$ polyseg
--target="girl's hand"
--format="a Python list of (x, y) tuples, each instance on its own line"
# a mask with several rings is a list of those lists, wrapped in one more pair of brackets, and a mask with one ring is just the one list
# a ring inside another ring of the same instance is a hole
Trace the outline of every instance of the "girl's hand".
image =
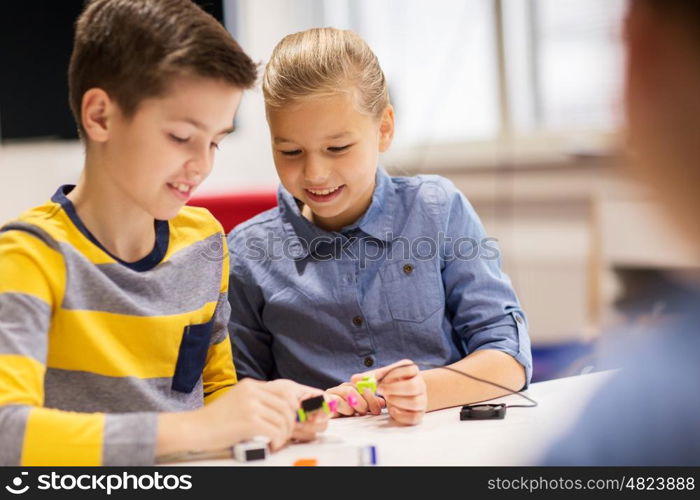
[(326, 395), (328, 400), (335, 400), (337, 406), (333, 416), (343, 416), (364, 415), (368, 413), (375, 415), (379, 415), (386, 404), (383, 398), (376, 395), (367, 390), (361, 395), (352, 383), (346, 382), (335, 387), (326, 390)]
[(386, 402), (390, 416), (399, 423), (406, 425), (415, 425), (421, 422), (427, 408), (427, 394), (426, 385), (418, 366), (410, 360), (403, 360), (375, 370), (353, 375), (350, 381), (354, 384), (366, 376), (373, 376), (377, 381), (377, 392), (382, 395)]

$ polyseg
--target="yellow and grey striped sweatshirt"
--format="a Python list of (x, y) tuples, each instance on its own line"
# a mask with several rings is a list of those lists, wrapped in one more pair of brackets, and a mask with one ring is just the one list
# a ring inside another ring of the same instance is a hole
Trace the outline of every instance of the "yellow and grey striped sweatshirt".
[(126, 263), (111, 255), (84, 226), (66, 195), (72, 187), (62, 185), (48, 204), (32, 209), (0, 229), (0, 465), (144, 465), (153, 464), (158, 412), (191, 410), (211, 401), (236, 383), (227, 325), (230, 308), (227, 299), (228, 277), (228, 253), (222, 228), (206, 209), (185, 207), (171, 221), (155, 221), (156, 242), (152, 252), (139, 262)]

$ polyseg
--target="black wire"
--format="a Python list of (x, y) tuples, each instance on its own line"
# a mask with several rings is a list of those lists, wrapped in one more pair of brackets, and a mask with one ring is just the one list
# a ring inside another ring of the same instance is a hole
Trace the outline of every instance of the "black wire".
[(377, 381), (377, 385), (391, 372), (396, 369), (404, 367), (409, 367), (414, 365), (426, 368), (441, 368), (464, 376), (477, 381), (488, 384), (506, 391), (510, 394), (517, 395), (532, 403), (529, 405), (507, 405), (507, 408), (532, 408), (538, 406), (538, 402), (522, 393), (511, 389), (507, 387), (494, 382), (477, 377), (457, 369), (448, 366), (436, 365), (428, 365), (412, 363), (410, 364), (405, 364), (394, 367), (390, 369), (381, 377)]

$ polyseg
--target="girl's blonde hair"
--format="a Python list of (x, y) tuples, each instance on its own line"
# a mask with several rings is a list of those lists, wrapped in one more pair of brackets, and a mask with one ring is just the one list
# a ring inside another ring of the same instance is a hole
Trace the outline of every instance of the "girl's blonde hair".
[(379, 117), (389, 104), (389, 98), (386, 80), (377, 58), (363, 39), (352, 31), (332, 28), (315, 28), (286, 36), (277, 44), (266, 67), (263, 79), (263, 91), (266, 107), (279, 107), (311, 97), (330, 96), (345, 92), (351, 93), (358, 111)]

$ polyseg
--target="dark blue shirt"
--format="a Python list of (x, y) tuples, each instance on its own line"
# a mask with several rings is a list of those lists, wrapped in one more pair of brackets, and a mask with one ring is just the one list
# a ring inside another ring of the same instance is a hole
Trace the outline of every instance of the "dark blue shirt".
[(525, 316), (507, 276), (500, 270), (500, 254), (494, 238), (488, 238), (474, 209), (450, 181), (438, 176), (391, 177), (378, 168), (374, 194), (369, 208), (357, 222), (334, 233), (319, 228), (301, 214), (299, 202), (281, 186), (277, 206), (236, 227), (228, 237), (231, 259), (229, 298), (232, 308), (229, 330), (234, 346), (235, 365), (239, 376), (261, 379), (287, 378), (312, 386), (327, 388), (348, 380), (352, 374), (408, 358), (425, 368), (450, 364), (479, 349), (494, 349), (510, 354), (525, 367), (529, 383), (532, 363)]

